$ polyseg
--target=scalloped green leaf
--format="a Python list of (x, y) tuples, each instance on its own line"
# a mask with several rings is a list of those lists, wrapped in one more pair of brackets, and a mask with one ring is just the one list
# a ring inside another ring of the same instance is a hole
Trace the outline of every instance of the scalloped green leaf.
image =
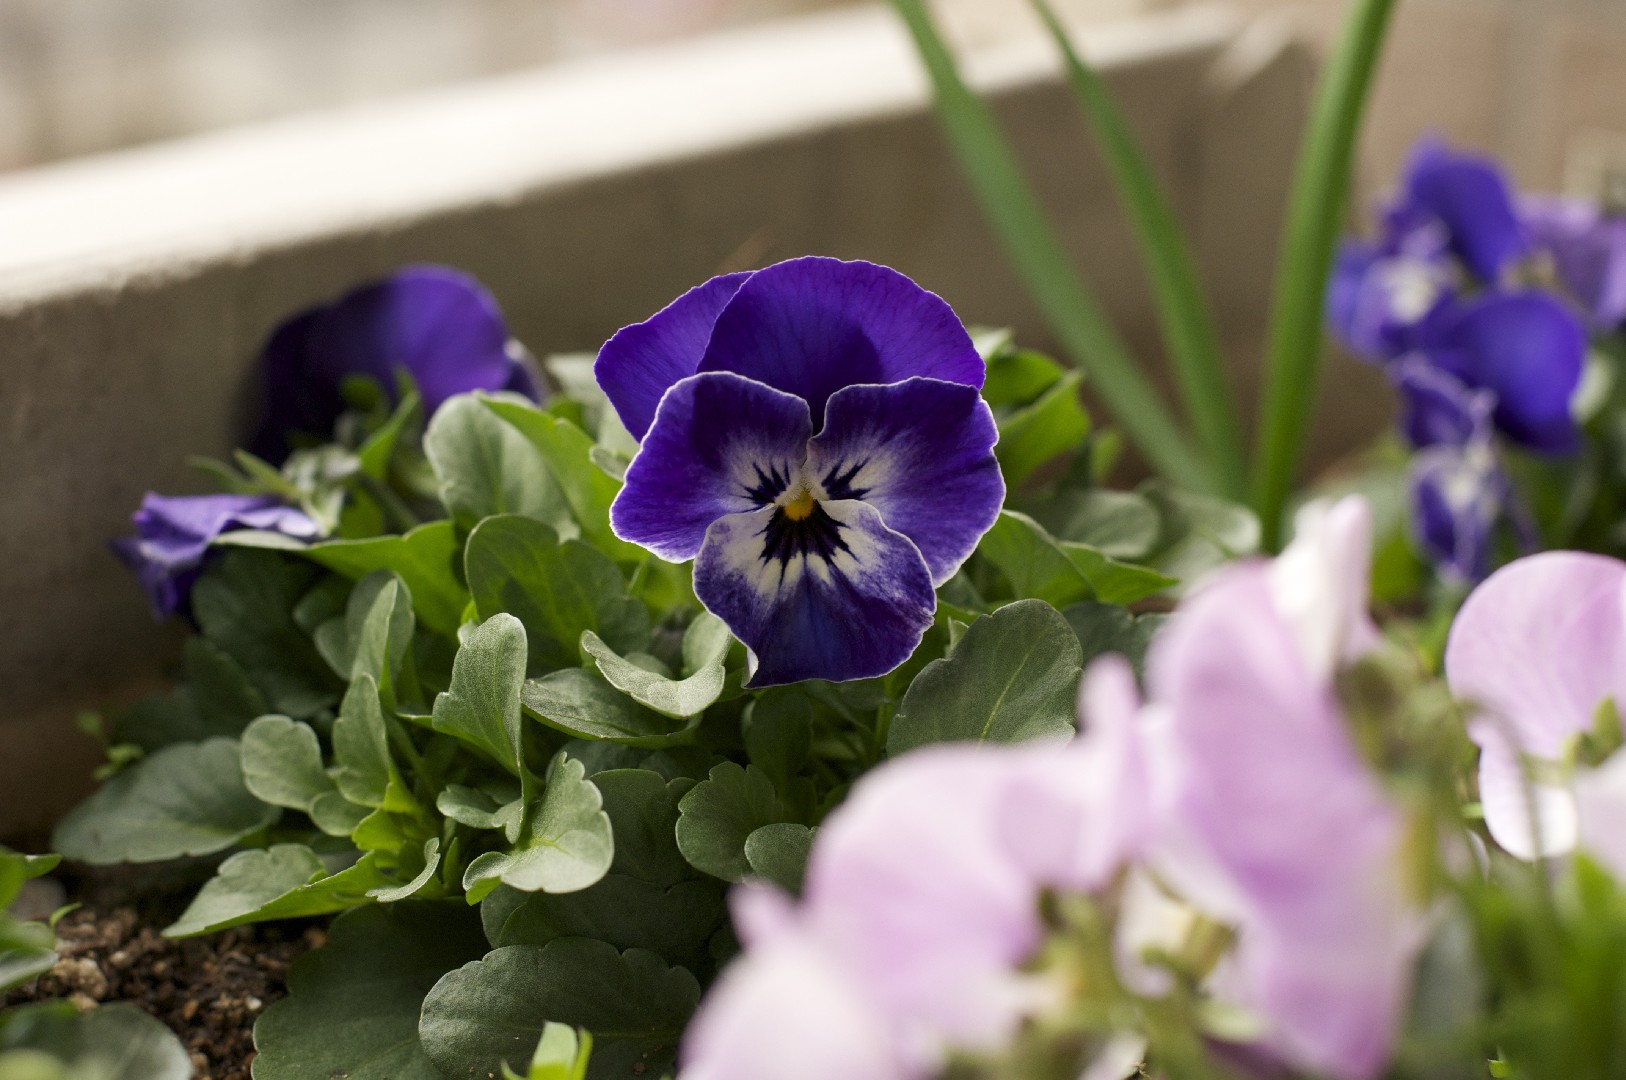
[(694, 786), (679, 802), (680, 817), (675, 827), (676, 844), (686, 859), (696, 869), (726, 881), (740, 881), (751, 874), (752, 868), (744, 849), (748, 838), (757, 828), (789, 820), (789, 812), (776, 793), (766, 773), (754, 766), (743, 768), (731, 761), (714, 766), (707, 779)]

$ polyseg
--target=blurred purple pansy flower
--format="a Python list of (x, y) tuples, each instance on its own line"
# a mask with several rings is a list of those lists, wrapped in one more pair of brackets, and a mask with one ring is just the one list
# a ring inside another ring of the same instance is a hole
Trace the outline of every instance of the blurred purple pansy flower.
[(209, 546), (220, 534), (239, 529), (271, 530), (299, 540), (313, 540), (320, 535), (319, 525), (306, 515), (269, 497), (220, 494), (184, 497), (164, 497), (149, 492), (132, 518), (137, 535), (112, 541), (113, 551), (129, 566), (147, 592), (155, 619), (186, 610), (189, 595)]
[[(1598, 710), (1607, 701), (1626, 704), (1626, 622), (1622, 609), (1626, 564), (1601, 555), (1556, 550), (1516, 560), (1494, 573), (1468, 597), (1452, 626), (1445, 656), (1445, 671), (1453, 693), (1481, 710), (1468, 731), (1480, 748), (1479, 789), (1487, 829), (1502, 848), (1521, 858), (1568, 853), (1589, 830), (1603, 841), (1587, 843), (1607, 856), (1619, 851), (1620, 819), (1608, 816), (1618, 800), (1621, 765), (1611, 760), (1599, 773), (1570, 776), (1570, 750), (1575, 739), (1593, 729)], [(1596, 810), (1588, 830), (1577, 802), (1577, 787)], [(1626, 863), (1612, 867), (1626, 881)]]
[(672, 561), (695, 559), (695, 593), (749, 649), (753, 686), (813, 679), (849, 680), (884, 674), (908, 658), (934, 615), (936, 587), (953, 575), (997, 516), (1005, 490), (992, 450), (998, 430), (979, 392), (985, 367), (949, 305), (893, 270), (867, 263), (803, 257), (753, 273), (722, 276), (692, 290), (646, 322), (624, 328), (602, 348), (594, 372), (628, 430), (643, 441), (610, 512), (615, 534)]
[(399, 371), (408, 373), (422, 396), (426, 414), (431, 414), (452, 395), (472, 391), (514, 391), (536, 399), (539, 391), (521, 349), (510, 336), (494, 297), (473, 277), (441, 265), (412, 265), (290, 319), (274, 331), (261, 356), (265, 385), (264, 419), (252, 446), (258, 455), (279, 462), (290, 450), (286, 437), (293, 431), (326, 437), (344, 409), (343, 382), (354, 375), (373, 378), (393, 399)]
[(1494, 162), (1474, 155), (1455, 152), (1437, 140), (1424, 140), (1413, 152), (1402, 189), (1385, 213), (1385, 230), (1394, 239), (1428, 233), (1461, 262), (1471, 275), (1484, 284), (1495, 284), (1513, 262), (1528, 252), (1528, 242), (1517, 212), (1510, 183)]
[(1498, 461), (1488, 438), (1475, 438), (1462, 445), (1436, 445), (1417, 453), (1410, 462), (1409, 477), (1412, 529), (1417, 545), (1446, 580), (1468, 586), (1483, 579), (1491, 568), (1498, 526), (1512, 515), (1513, 494), (1509, 478)]
[(1549, 257), (1559, 282), (1587, 312), (1595, 330), (1606, 333), (1619, 329), (1626, 320), (1626, 216), (1609, 213), (1597, 204), (1575, 199), (1533, 196), (1522, 201), (1520, 211), (1534, 248)]
[(1457, 296), (1454, 278), (1439, 246), (1414, 236), (1390, 244), (1351, 239), (1340, 246), (1330, 277), (1326, 305), (1326, 320), (1333, 334), (1355, 357), (1374, 362), (1388, 362), (1416, 347), (1421, 330), (1432, 315), (1449, 306)]

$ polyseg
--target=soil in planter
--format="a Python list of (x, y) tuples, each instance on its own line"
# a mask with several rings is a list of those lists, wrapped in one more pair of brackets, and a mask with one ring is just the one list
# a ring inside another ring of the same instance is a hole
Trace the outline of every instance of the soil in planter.
[(84, 907), (65, 916), (57, 925), (59, 960), (50, 973), (0, 998), (0, 1006), (65, 997), (86, 1009), (105, 1002), (126, 1001), (138, 1005), (176, 1031), (192, 1058), (194, 1080), (249, 1080), (253, 1056), (252, 1026), (265, 1007), (283, 995), (287, 968), (295, 957), (325, 941), (324, 931), (314, 926), (286, 925), (248, 926), (201, 938), (175, 941), (163, 938), (158, 929), (167, 922), (146, 921), (130, 906), (99, 910)]

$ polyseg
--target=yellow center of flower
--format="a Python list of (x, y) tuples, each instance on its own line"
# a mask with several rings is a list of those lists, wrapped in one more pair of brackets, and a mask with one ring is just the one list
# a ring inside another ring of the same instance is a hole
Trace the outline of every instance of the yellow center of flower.
[(815, 502), (813, 494), (804, 486), (791, 500), (782, 504), (783, 513), (790, 521), (803, 521), (813, 513)]

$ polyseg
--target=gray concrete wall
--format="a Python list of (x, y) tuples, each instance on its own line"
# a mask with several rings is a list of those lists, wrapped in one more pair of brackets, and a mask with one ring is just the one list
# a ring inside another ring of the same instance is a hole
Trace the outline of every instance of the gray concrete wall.
[[(303, 306), (409, 260), (458, 264), (488, 281), (533, 352), (588, 349), (712, 273), (811, 252), (893, 264), (949, 298), (968, 322), (1018, 326), (1025, 341), (1045, 345), (1043, 327), (988, 235), (926, 108), (924, 83), (902, 33), (884, 10), (861, 9), (478, 86), (0, 178), (0, 540), (0, 605), (10, 629), (0, 644), (0, 677), (9, 707), (0, 717), (0, 833), (49, 818), (82, 790), (93, 751), (68, 724), (74, 709), (130, 694), (172, 655), (174, 633), (153, 628), (137, 589), (105, 550), (145, 490), (198, 490), (184, 458), (228, 449), (257, 348), (274, 323)], [(1310, 72), (1307, 52), (1278, 37), (1250, 33), (1222, 13), (1190, 11), (1105, 27), (1085, 37), (1192, 229), (1244, 382), (1250, 381), (1282, 202)], [(1099, 163), (1044, 43), (1025, 39), (979, 50), (971, 59), (1086, 273), (1151, 363), (1158, 352), (1139, 264)], [(1331, 382), (1340, 405), (1317, 430), (1322, 455), (1334, 454), (1372, 429), (1388, 400), (1340, 369)]]

